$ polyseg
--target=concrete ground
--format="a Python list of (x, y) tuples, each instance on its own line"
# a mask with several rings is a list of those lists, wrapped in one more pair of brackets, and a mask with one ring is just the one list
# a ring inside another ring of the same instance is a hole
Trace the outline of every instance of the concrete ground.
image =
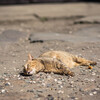
[[(100, 100), (100, 10), (99, 12), (100, 7), (100, 3), (65, 3), (61, 4), (46, 4), (24, 5), (4, 6), (0, 6), (0, 100), (87, 100)], [(23, 68), (22, 65), (24, 65), (27, 60), (28, 53), (31, 53), (34, 57), (38, 57), (42, 53), (50, 50), (61, 50), (66, 51), (71, 53), (97, 62), (97, 65), (91, 70), (87, 69), (87, 67), (80, 66), (71, 70), (76, 73), (74, 77), (58, 75), (51, 73), (45, 73), (41, 72), (36, 75), (26, 77), (20, 74)]]

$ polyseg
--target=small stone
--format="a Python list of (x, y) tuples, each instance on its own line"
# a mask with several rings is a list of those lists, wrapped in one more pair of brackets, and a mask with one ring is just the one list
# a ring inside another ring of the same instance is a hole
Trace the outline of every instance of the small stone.
[(85, 48), (82, 48), (82, 50), (85, 50)]
[(60, 90), (59, 90), (58, 93), (62, 93), (63, 95), (64, 91)]
[(83, 79), (86, 81), (91, 81), (87, 78)]
[(49, 80), (53, 78), (49, 75), (47, 78)]
[(55, 82), (57, 82), (57, 79), (54, 79)]
[(69, 34), (72, 34), (72, 31), (69, 31)]
[(60, 81), (56, 82), (59, 84), (62, 84), (62, 82)]
[(32, 81), (32, 83), (36, 83), (36, 81)]
[(10, 82), (8, 82), (4, 84), (6, 85), (4, 86), (10, 86), (11, 85)]
[(46, 84), (44, 83), (42, 83), (42, 86), (46, 86)]
[(73, 97), (71, 97), (71, 100), (77, 100), (79, 98)]
[(93, 76), (97, 74), (93, 72), (92, 74)]
[(30, 89), (32, 90), (27, 90), (27, 92), (34, 92), (34, 89)]
[(100, 88), (100, 85), (98, 85), (97, 88)]
[(41, 95), (37, 94), (36, 93), (35, 98), (39, 98), (40, 96)]
[(17, 77), (20, 77), (20, 75), (17, 75)]
[(3, 68), (6, 70), (6, 67)]
[(21, 89), (20, 92), (21, 92), (25, 91)]
[(26, 83), (30, 83), (30, 81), (29, 80), (25, 80)]
[(16, 70), (19, 71), (18, 67)]
[(43, 93), (43, 91), (41, 90), (37, 90), (37, 92)]
[(75, 86), (71, 85), (72, 88)]
[(26, 60), (22, 60), (25, 62), (26, 62)]
[(84, 91), (82, 88), (79, 88), (80, 93), (81, 92), (85, 92)]
[(22, 79), (20, 78), (19, 76), (18, 80)]
[(100, 90), (99, 88), (95, 88), (95, 90), (98, 90), (96, 91)]
[(97, 78), (100, 78), (99, 74), (98, 76), (97, 74)]
[(30, 76), (31, 81), (35, 80), (34, 79), (33, 75), (31, 78)]
[(72, 84), (75, 82), (73, 81), (69, 82)]
[(17, 75), (14, 75), (15, 78)]
[(44, 74), (40, 73), (40, 77), (41, 76)]
[(52, 85), (50, 84), (45, 85), (48, 87), (49, 87)]
[(46, 100), (54, 100), (54, 97), (53, 96), (49, 94), (46, 98)]
[(55, 49), (51, 48), (49, 49), (52, 51)]
[(8, 74), (9, 73), (4, 73), (3, 77), (4, 76), (5, 78)]
[(92, 80), (92, 82), (96, 80), (94, 79), (90, 79), (91, 82)]
[(7, 90), (3, 89), (2, 88), (1, 93), (5, 93), (6, 91)]
[(0, 81), (4, 80), (4, 78), (0, 78)]
[(97, 94), (97, 91), (94, 91), (93, 94)]
[(13, 61), (13, 63), (16, 63), (16, 61)]
[(62, 84), (60, 87), (63, 88)]
[(6, 75), (9, 73), (4, 73)]
[(61, 79), (63, 83), (64, 81), (65, 83), (65, 79)]
[(86, 94), (82, 93), (83, 96)]
[(67, 97), (70, 97), (68, 94)]
[(0, 90), (4, 88), (4, 87), (0, 85)]
[(88, 94), (91, 96), (93, 96), (93, 93)]
[(9, 78), (5, 78), (6, 81), (10, 79)]

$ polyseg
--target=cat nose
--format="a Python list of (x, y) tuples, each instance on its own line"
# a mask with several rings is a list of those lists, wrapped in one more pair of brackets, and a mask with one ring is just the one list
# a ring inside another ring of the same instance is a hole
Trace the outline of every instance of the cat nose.
[(30, 74), (30, 72), (27, 72), (27, 74)]

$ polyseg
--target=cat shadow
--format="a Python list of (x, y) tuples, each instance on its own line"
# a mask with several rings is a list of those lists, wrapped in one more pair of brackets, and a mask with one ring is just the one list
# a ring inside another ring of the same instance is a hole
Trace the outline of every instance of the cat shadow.
[[(53, 73), (53, 74), (58, 75), (71, 77), (75, 76), (75, 74), (71, 75), (73, 76), (63, 74)], [(33, 75), (27, 75), (22, 72), (19, 73), (21, 77), (22, 76), (28, 77)], [(47, 74), (52, 74), (51, 72), (44, 72)]]
[(28, 77), (33, 75), (26, 75), (22, 72), (19, 73), (21, 77), (22, 76)]

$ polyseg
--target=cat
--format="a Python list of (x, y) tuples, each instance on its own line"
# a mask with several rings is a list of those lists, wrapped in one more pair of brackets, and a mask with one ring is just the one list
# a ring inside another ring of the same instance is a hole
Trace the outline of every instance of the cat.
[(92, 66), (90, 65), (96, 65), (97, 63), (93, 61), (87, 60), (81, 57), (76, 56), (71, 54), (67, 52), (61, 51), (49, 51), (47, 52), (46, 52), (42, 54), (37, 58), (34, 58), (30, 55), (32, 54), (29, 54), (29, 58), (27, 62), (24, 66), (24, 67), (23, 71), (25, 75), (31, 75), (35, 74), (39, 72), (47, 72), (45, 73), (49, 72), (49, 73), (51, 72), (59, 74), (63, 74), (73, 76), (75, 75), (74, 72), (71, 71), (71, 68), (73, 68), (77, 66), (88, 66), (88, 68), (92, 69)]

